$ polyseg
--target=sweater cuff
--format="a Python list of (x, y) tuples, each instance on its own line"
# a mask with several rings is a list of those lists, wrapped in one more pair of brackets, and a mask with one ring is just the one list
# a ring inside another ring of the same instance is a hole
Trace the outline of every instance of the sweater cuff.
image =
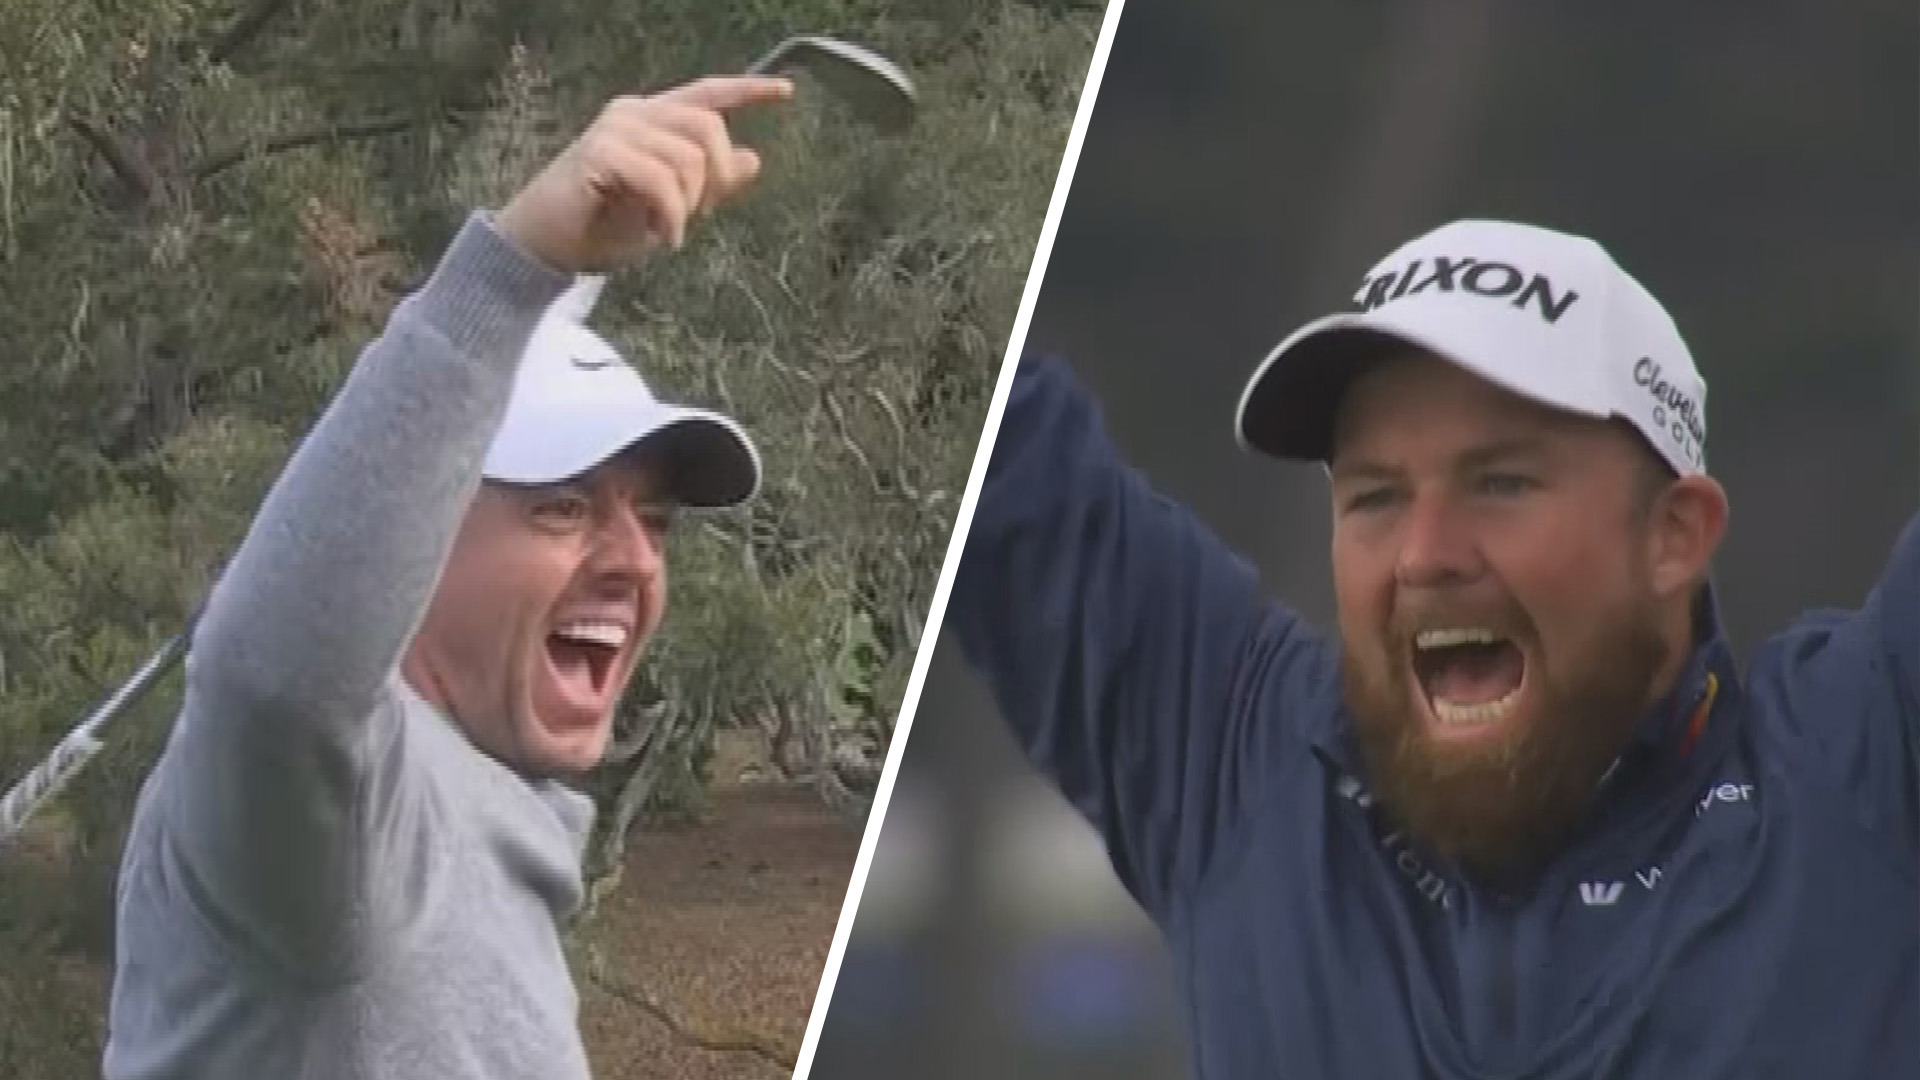
[(473, 359), (500, 358), (503, 362), (517, 360), (533, 327), (552, 304), (574, 281), (573, 275), (558, 271), (530, 256), (495, 229), (489, 214), (474, 210), (446, 250), (431, 276), (417, 293), (405, 301), (418, 319), (438, 332), (462, 355)]

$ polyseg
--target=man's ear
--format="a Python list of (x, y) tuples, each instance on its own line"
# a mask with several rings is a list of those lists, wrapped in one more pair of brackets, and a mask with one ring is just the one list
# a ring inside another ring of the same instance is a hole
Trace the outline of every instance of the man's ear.
[(1687, 593), (1705, 579), (1710, 564), (1724, 536), (1728, 524), (1729, 502), (1723, 487), (1711, 477), (1696, 475), (1679, 478), (1666, 486), (1655, 499), (1648, 516), (1648, 537), (1652, 584), (1657, 595), (1667, 597)]

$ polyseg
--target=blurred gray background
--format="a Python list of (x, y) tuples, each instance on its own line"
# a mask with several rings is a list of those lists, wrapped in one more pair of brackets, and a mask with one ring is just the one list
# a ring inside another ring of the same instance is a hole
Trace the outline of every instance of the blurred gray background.
[[(1731, 10), (1641, 2), (1557, 6), (1471, 0), (1338, 5), (1132, 1), (1125, 9), (1028, 344), (1066, 352), (1105, 402), (1112, 430), (1133, 461), (1262, 566), (1270, 589), (1324, 625), (1331, 616), (1326, 498), (1318, 472), (1257, 461), (1234, 448), (1229, 415), (1250, 367), (1295, 324), (1341, 305), (1360, 273), (1399, 242), (1454, 216), (1518, 218), (1595, 236), (1670, 308), (1709, 380), (1709, 465), (1731, 492), (1734, 521), (1718, 567), (1724, 613), (1742, 652), (1807, 607), (1858, 603), (1920, 493), (1915, 431), (1920, 382), (1920, 10), (1909, 0), (1857, 0), (1841, 6), (1757, 1)], [(1183, 1028), (1158, 938), (1119, 889), (1092, 835), (1015, 755), (983, 690), (943, 644), (925, 689), (812, 1073), (827, 1080), (890, 1076), (1173, 1078), (1185, 1074)]]

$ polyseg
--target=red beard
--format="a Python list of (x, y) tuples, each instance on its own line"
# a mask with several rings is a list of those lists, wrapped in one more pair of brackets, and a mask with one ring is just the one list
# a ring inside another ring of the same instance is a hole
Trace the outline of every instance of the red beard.
[[(1342, 660), (1345, 695), (1377, 800), (1388, 817), (1424, 849), (1482, 878), (1509, 881), (1531, 874), (1552, 857), (1584, 817), (1602, 779), (1627, 744), (1648, 703), (1667, 652), (1657, 612), (1649, 602), (1613, 612), (1589, 637), (1548, 657), (1537, 647), (1527, 655), (1525, 715), (1502, 721), (1509, 729), (1461, 744), (1434, 739), (1417, 703), (1426, 695), (1410, 674), (1416, 612), (1397, 612), (1383, 651), (1360, 652), (1348, 645)], [(1510, 607), (1495, 621), (1474, 620), (1469, 624), (1495, 627), (1515, 641), (1540, 642), (1524, 612)]]

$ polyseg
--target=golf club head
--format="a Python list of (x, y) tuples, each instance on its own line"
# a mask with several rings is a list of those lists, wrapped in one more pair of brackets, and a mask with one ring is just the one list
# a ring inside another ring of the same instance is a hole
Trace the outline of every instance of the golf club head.
[(758, 75), (800, 69), (811, 75), (832, 94), (848, 104), (866, 122), (886, 133), (900, 133), (912, 125), (917, 107), (917, 92), (910, 78), (898, 66), (869, 49), (842, 40), (819, 35), (801, 35), (783, 41), (746, 70), (748, 74)]

